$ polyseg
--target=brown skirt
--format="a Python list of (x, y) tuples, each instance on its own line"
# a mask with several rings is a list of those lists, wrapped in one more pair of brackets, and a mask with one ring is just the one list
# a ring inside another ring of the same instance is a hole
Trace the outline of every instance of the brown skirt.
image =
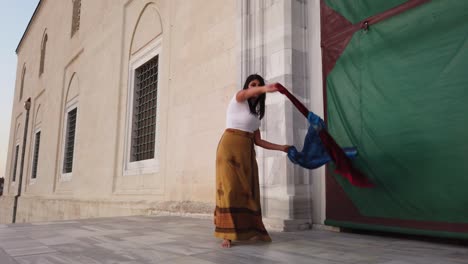
[(264, 241), (272, 241), (263, 224), (262, 219), (260, 200), (260, 193), (258, 173), (258, 168), (255, 155), (253, 133), (243, 131), (234, 129), (227, 129), (224, 133), (218, 145), (216, 160), (216, 206), (214, 214), (215, 232), (215, 237), (232, 240), (248, 240), (254, 237)]

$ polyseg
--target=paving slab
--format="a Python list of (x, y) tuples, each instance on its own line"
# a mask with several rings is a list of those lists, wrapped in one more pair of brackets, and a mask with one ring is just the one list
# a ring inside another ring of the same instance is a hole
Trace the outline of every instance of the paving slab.
[(220, 249), (220, 240), (213, 237), (213, 221), (208, 219), (172, 216), (134, 216), (124, 217), (90, 219), (41, 223), (0, 225), (0, 264), (148, 264), (152, 263), (195, 264), (211, 264), (215, 263), (232, 264), (277, 264), (281, 263), (302, 264), (356, 264), (366, 263), (389, 264), (414, 264), (441, 263), (468, 264), (468, 250), (467, 246), (450, 243), (433, 242), (409, 237), (345, 233), (322, 230), (315, 230), (296, 232), (270, 232), (273, 239), (273, 243), (235, 243), (231, 249)]

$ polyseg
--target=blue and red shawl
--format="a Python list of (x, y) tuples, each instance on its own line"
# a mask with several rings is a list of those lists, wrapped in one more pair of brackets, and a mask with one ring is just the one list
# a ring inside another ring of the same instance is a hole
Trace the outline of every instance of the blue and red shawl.
[(299, 151), (293, 146), (288, 149), (288, 158), (294, 163), (309, 169), (315, 169), (331, 161), (335, 162), (335, 172), (341, 175), (349, 181), (353, 185), (359, 187), (373, 187), (373, 183), (361, 172), (353, 166), (350, 158), (357, 157), (357, 150), (355, 147), (341, 148), (327, 131), (325, 123), (321, 118), (309, 110), (283, 86), (279, 85), (279, 92), (287, 96), (299, 111), (308, 119), (309, 127), (307, 134), (304, 141), (303, 149)]

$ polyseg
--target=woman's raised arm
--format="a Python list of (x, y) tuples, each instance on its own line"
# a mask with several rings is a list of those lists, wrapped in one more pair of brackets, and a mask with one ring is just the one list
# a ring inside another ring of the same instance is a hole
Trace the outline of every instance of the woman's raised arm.
[(274, 83), (263, 86), (253, 87), (239, 91), (236, 95), (236, 101), (241, 102), (245, 101), (250, 98), (258, 96), (264, 93), (269, 93), (278, 91), (279, 87), (279, 83)]

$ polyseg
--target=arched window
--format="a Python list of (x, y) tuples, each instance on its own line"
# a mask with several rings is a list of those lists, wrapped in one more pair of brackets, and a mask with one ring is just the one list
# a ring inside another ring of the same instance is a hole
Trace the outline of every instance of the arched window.
[(45, 56), (46, 52), (46, 47), (48, 38), (47, 34), (45, 34), (42, 42), (41, 49), (40, 66), (39, 71), (39, 75), (43, 75), (42, 74), (44, 71)]
[(65, 117), (63, 129), (64, 134), (63, 139), (62, 169), (61, 170), (61, 180), (67, 181), (71, 180), (74, 165), (75, 149), (76, 136), (77, 126), (78, 108), (79, 96), (79, 82), (77, 74), (73, 73), (71, 77), (66, 95), (65, 112)]
[(125, 175), (136, 175), (144, 173), (153, 173), (159, 171), (159, 162), (160, 156), (158, 147), (160, 138), (158, 131), (158, 102), (160, 67), (160, 56), (162, 52), (162, 27), (161, 18), (155, 4), (147, 4), (141, 12), (135, 26), (129, 52), (129, 76), (130, 80), (128, 90), (128, 109), (125, 157)]
[(75, 33), (79, 30), (80, 24), (81, 4), (81, 0), (73, 0), (73, 6), (72, 21), (71, 32), (71, 36), (73, 37)]
[(31, 179), (34, 181), (37, 177), (39, 173), (38, 174), (39, 163), (40, 145), (41, 139), (41, 135), (42, 111), (42, 106), (40, 103), (36, 108), (35, 114), (34, 117), (34, 125), (33, 129), (34, 134), (32, 162), (31, 175)]
[(11, 171), (11, 182), (15, 182), (16, 180), (17, 175), (18, 171), (18, 166), (20, 150), (20, 132), (22, 127), (21, 124), (17, 124), (16, 127), (14, 142), (15, 142), (13, 150), (12, 164)]

